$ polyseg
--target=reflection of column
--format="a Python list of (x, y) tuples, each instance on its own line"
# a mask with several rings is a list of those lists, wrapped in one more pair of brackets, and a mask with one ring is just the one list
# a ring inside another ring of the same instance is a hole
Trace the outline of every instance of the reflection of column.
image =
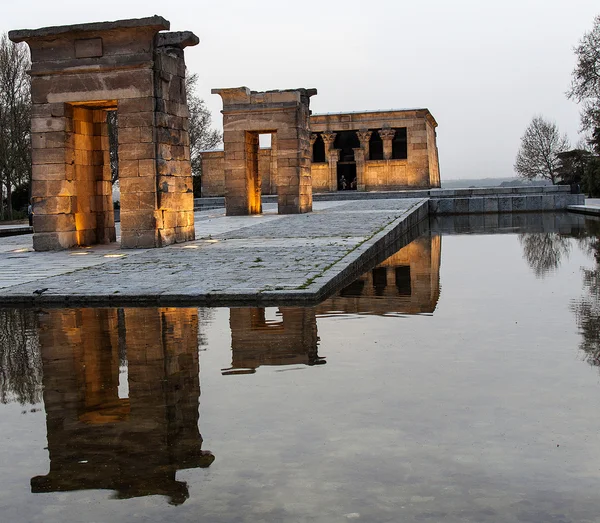
[(40, 339), (44, 377), (44, 401), (46, 410), (50, 467), (48, 475), (31, 478), (32, 492), (51, 492), (96, 489), (116, 490), (116, 498), (128, 498), (153, 494), (169, 496), (171, 504), (182, 504), (189, 495), (185, 482), (177, 481), (176, 474), (180, 469), (209, 466), (215, 457), (201, 449), (202, 439), (198, 429), (199, 366), (197, 344), (197, 309), (128, 309), (119, 312), (115, 309), (50, 310), (40, 317)]
[(392, 158), (392, 141), (395, 135), (396, 131), (393, 129), (382, 129), (378, 131), (378, 132), (383, 142), (383, 149), (384, 159), (388, 160)]
[(356, 189), (359, 191), (365, 191), (365, 155), (363, 148), (354, 148), (354, 157), (356, 165), (356, 169), (357, 185)]
[(266, 321), (265, 308), (230, 308), (230, 321), (232, 345), (232, 364), (230, 369), (223, 369), (223, 374), (254, 373), (257, 368), (263, 365), (288, 365), (297, 364), (312, 365), (326, 363), (323, 359), (318, 356), (318, 341), (315, 309), (306, 307), (280, 307), (279, 312), (282, 320), (274, 321)]
[(369, 144), (370, 138), (372, 134), (372, 131), (365, 130), (361, 130), (356, 133), (359, 140), (362, 148), (364, 152), (364, 157), (365, 161), (369, 159)]

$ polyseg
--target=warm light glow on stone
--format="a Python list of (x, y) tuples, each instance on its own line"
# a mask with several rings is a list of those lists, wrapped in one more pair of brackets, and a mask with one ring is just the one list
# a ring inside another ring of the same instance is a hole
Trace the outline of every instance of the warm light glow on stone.
[(119, 258), (127, 256), (124, 254), (107, 254), (103, 256), (107, 258)]

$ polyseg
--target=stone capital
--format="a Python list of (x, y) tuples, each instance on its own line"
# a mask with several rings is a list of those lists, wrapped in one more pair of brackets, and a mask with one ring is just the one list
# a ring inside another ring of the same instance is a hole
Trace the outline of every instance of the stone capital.
[(336, 137), (337, 133), (329, 131), (326, 131), (321, 134), (323, 140), (327, 148), (331, 148)]
[(392, 140), (397, 132), (393, 129), (382, 129), (377, 131), (382, 140)]
[(356, 133), (359, 140), (361, 144), (368, 143), (372, 134), (372, 131), (365, 130), (361, 130)]
[(315, 145), (314, 144), (318, 137), (318, 134), (314, 133), (313, 132), (310, 136), (310, 141), (311, 145)]

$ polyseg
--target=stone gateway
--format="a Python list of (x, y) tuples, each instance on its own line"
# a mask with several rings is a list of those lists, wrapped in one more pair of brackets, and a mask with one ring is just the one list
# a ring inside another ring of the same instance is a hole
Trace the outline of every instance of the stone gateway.
[(198, 38), (191, 32), (164, 33), (170, 28), (170, 23), (159, 15), (147, 18), (12, 31), (8, 35), (13, 42), (27, 42), (31, 50), (32, 132), (32, 195), (34, 210), (34, 248), (39, 251), (63, 249), (73, 246), (112, 242), (116, 240), (112, 197), (111, 166), (107, 119), (108, 111), (116, 111), (118, 124), (118, 167), (121, 196), (121, 246), (126, 248), (157, 247), (195, 239), (191, 173), (183, 48), (198, 44)]

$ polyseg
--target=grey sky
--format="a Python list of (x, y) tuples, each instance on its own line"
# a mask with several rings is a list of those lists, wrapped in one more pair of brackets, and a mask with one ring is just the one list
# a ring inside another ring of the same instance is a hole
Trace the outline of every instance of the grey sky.
[(209, 94), (212, 87), (234, 87), (244, 85), (256, 90), (315, 86), (320, 93), (311, 100), (312, 112), (337, 112), (395, 108), (428, 107), (438, 122), (438, 141), (442, 179), (513, 176), (513, 164), (522, 133), (533, 115), (540, 114), (555, 121), (574, 143), (578, 140), (579, 117), (577, 105), (565, 98), (575, 61), (573, 49), (585, 31), (589, 31), (600, 8), (597, 0), (506, 0), (502, 2), (429, 0), (424, 2), (397, 0), (370, 1), (346, 0), (263, 1), (135, 0), (104, 0), (98, 3), (79, 0), (1, 0), (0, 31), (116, 19), (161, 15), (170, 21), (172, 30), (192, 30), (201, 38), (200, 46), (186, 49), (187, 68), (200, 74), (199, 94), (205, 99), (217, 127), (221, 127), (221, 97)]

